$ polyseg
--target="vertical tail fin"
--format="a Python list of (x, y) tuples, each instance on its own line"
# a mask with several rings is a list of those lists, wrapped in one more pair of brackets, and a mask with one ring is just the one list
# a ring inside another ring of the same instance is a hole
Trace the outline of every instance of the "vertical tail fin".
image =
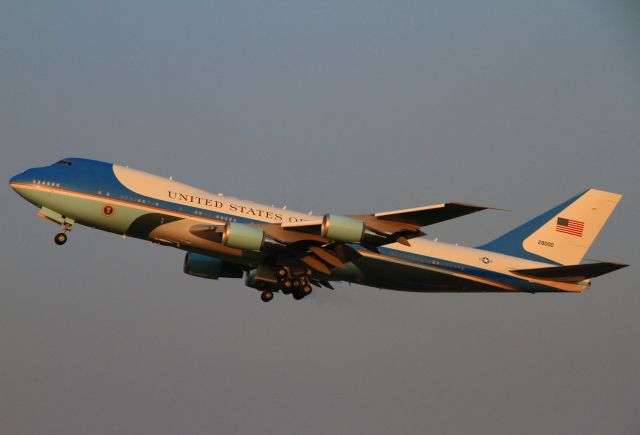
[(563, 265), (578, 264), (582, 259), (620, 200), (622, 195), (594, 189), (590, 189), (585, 192), (565, 202), (479, 248), (510, 255), (539, 261), (550, 262)]

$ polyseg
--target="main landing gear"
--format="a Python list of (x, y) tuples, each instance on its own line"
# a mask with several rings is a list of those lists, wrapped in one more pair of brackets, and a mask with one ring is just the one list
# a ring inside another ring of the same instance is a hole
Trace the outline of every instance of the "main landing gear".
[(65, 234), (70, 231), (71, 231), (72, 224), (64, 224), (62, 232), (57, 234), (54, 238), (54, 242), (59, 246), (63, 245), (67, 242), (68, 238), (69, 237)]
[(300, 269), (296, 270), (286, 266), (279, 266), (271, 270), (271, 277), (276, 279), (268, 281), (260, 279), (256, 279), (257, 271), (251, 271), (247, 278), (246, 284), (250, 287), (254, 288), (261, 292), (261, 300), (264, 302), (270, 302), (274, 297), (274, 293), (281, 292), (286, 295), (291, 295), (296, 300), (300, 300), (312, 293), (312, 282), (317, 285), (316, 281), (312, 281), (311, 271)]
[(276, 270), (276, 276), (279, 281), (279, 287), (284, 294), (291, 294), (295, 300), (300, 300), (307, 296), (312, 292), (312, 288), (310, 284), (310, 277), (307, 273), (303, 274), (297, 274), (295, 275), (291, 273), (290, 269), (283, 267), (278, 267)]
[(261, 294), (261, 300), (264, 302), (270, 302), (273, 298), (274, 297), (273, 292), (266, 290), (264, 290)]

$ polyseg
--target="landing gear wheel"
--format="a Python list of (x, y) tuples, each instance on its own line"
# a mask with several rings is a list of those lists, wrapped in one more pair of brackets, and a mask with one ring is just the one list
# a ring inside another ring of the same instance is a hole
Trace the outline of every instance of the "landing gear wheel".
[(312, 287), (310, 285), (306, 284), (301, 289), (303, 294), (306, 295), (310, 294), (312, 291)]
[(300, 300), (304, 298), (304, 295), (298, 292), (294, 292), (296, 293), (293, 293), (293, 298), (296, 300)]
[(267, 290), (266, 290), (261, 293), (261, 300), (264, 302), (270, 302), (273, 298), (274, 296), (272, 292)]
[(68, 239), (67, 235), (64, 233), (59, 233), (55, 236), (54, 240), (57, 245), (62, 245), (66, 243)]
[(296, 288), (300, 287), (301, 284), (299, 280), (298, 279), (294, 279), (292, 283), (294, 288)]
[(284, 278), (286, 277), (288, 273), (286, 269), (282, 267), (280, 267), (276, 270), (276, 274), (278, 278)]
[(286, 279), (282, 281), (282, 285), (283, 289), (287, 290), (291, 289), (291, 288), (293, 285), (292, 281), (288, 279)]

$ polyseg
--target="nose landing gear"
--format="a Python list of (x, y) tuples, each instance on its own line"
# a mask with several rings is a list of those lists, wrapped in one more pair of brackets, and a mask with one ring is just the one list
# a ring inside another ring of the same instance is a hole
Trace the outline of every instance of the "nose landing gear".
[(68, 239), (67, 235), (64, 233), (59, 233), (55, 235), (54, 241), (55, 243), (60, 246), (66, 243)]
[(69, 237), (65, 234), (70, 231), (71, 231), (72, 224), (68, 223), (65, 223), (63, 227), (63, 231), (62, 232), (57, 234), (54, 238), (54, 242), (59, 246), (63, 245), (67, 242), (68, 238)]

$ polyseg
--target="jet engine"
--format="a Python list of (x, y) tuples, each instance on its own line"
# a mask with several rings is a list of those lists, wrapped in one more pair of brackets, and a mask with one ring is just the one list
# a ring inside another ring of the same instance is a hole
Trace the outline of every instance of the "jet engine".
[(323, 218), (321, 229), (321, 235), (326, 238), (336, 241), (352, 243), (360, 242), (363, 239), (365, 227), (363, 222), (346, 217), (346, 216), (326, 214)]
[(222, 260), (217, 258), (195, 253), (189, 252), (185, 256), (183, 270), (186, 274), (203, 278), (211, 279), (226, 278), (241, 278), (243, 275), (243, 271), (240, 266)]
[(264, 244), (265, 235), (263, 230), (239, 223), (226, 223), (222, 237), (222, 244), (234, 248), (246, 250), (253, 250), (257, 251), (261, 250)]

